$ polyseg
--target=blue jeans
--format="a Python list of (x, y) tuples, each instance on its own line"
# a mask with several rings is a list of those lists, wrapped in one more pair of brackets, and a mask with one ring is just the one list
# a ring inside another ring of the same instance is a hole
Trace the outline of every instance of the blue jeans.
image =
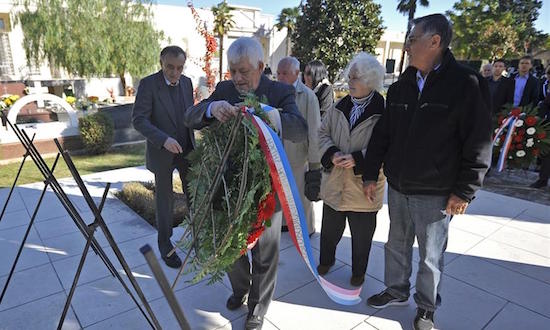
[(385, 285), (392, 296), (399, 298), (408, 298), (410, 293), (410, 283), (409, 279), (412, 271), (412, 256), (414, 239), (416, 235), (418, 241), (420, 261), (416, 282), (416, 291), (414, 299), (418, 307), (430, 311), (434, 311), (440, 303), (441, 299), (439, 294), (443, 269), (443, 255), (447, 246), (450, 216), (446, 216), (440, 211), (446, 209), (448, 196), (420, 195), (405, 195), (389, 187), (388, 194), (388, 201), (390, 221), (390, 227), (388, 241), (385, 245)]

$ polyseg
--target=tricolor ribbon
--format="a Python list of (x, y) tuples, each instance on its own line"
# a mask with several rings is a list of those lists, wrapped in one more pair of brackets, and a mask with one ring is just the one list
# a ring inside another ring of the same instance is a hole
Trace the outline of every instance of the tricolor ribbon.
[(499, 172), (503, 171), (506, 161), (509, 150), (512, 143), (513, 138), (513, 134), (515, 130), (515, 124), (519, 118), (515, 116), (508, 116), (503, 122), (497, 131), (493, 140), (493, 146), (494, 146), (504, 131), (505, 128), (508, 128), (504, 142), (500, 150), (497, 165), (497, 171)]
[[(316, 263), (314, 259), (307, 229), (305, 213), (301, 201), (300, 195), (294, 179), (292, 171), (281, 141), (276, 132), (272, 129), (258, 117), (249, 112), (245, 113), (247, 114), (258, 131), (260, 144), (268, 163), (274, 188), (281, 204), (282, 210), (286, 220), (290, 235), (295, 247), (302, 257), (307, 266), (324, 291), (334, 302), (344, 305), (354, 305), (361, 302), (360, 294), (362, 287), (351, 290), (343, 288), (331, 283), (319, 275), (316, 268)], [(262, 109), (269, 115), (271, 111), (277, 111), (276, 109), (262, 104)]]

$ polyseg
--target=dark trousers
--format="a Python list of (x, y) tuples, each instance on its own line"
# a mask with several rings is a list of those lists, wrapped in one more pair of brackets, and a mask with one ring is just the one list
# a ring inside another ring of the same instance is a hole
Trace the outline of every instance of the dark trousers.
[(323, 210), (320, 246), (320, 265), (332, 265), (335, 261), (335, 256), (336, 248), (343, 234), (347, 220), (350, 226), (352, 242), (352, 272), (354, 276), (361, 276), (365, 274), (367, 268), (373, 235), (376, 228), (376, 216), (377, 212), (365, 212), (337, 211), (324, 203)]
[(233, 294), (237, 297), (241, 297), (248, 293), (248, 307), (250, 315), (264, 316), (266, 314), (274, 292), (277, 275), (277, 271), (279, 256), (279, 250), (281, 231), (282, 211), (276, 211), (271, 218), (271, 226), (266, 228), (255, 245), (251, 250), (252, 266), (249, 261), (248, 254), (244, 254), (233, 264), (232, 269), (227, 273), (233, 290)]
[(158, 235), (158, 244), (161, 255), (164, 256), (173, 248), (170, 238), (172, 236), (173, 218), (173, 173), (174, 169), (178, 170), (184, 193), (187, 188), (185, 177), (189, 165), (188, 164), (187, 160), (182, 157), (175, 157), (172, 167), (162, 171), (155, 173), (155, 204), (156, 208), (155, 212)]
[(544, 181), (548, 181), (550, 176), (550, 154), (548, 154), (541, 158), (541, 166), (539, 174), (539, 180)]

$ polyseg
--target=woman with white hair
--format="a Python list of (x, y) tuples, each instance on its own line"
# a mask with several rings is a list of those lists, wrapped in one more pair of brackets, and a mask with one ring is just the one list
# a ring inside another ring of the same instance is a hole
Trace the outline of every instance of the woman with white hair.
[(324, 202), (323, 211), (320, 250), (320, 263), (317, 269), (320, 275), (326, 274), (335, 262), (336, 247), (342, 236), (347, 220), (351, 229), (352, 251), (352, 276), (349, 283), (354, 286), (361, 286), (364, 281), (373, 236), (376, 226), (376, 213), (382, 206), (385, 178), (381, 172), (378, 182), (376, 198), (373, 202), (366, 200), (362, 188), (362, 165), (373, 129), (385, 108), (384, 98), (378, 91), (382, 90), (385, 70), (373, 55), (362, 52), (354, 56), (346, 71), (349, 88), (349, 94), (328, 110), (322, 121), (320, 132), (320, 149), (322, 156), (323, 173), (320, 196)]

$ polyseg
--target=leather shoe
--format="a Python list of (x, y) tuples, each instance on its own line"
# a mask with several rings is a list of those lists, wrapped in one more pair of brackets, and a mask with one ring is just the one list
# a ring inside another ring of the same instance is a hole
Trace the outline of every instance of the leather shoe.
[(264, 317), (262, 316), (253, 315), (249, 315), (247, 318), (245, 325), (245, 330), (259, 330), (262, 328), (263, 324)]
[(173, 253), (170, 257), (164, 256), (162, 258), (168, 267), (175, 268), (179, 268), (182, 266), (182, 262), (178, 255), (175, 253)]
[(227, 309), (231, 310), (235, 310), (242, 306), (245, 301), (246, 301), (247, 295), (241, 296), (243, 297), (238, 297), (234, 295), (231, 295), (228, 299), (226, 305)]
[(539, 179), (530, 185), (530, 187), (539, 189), (542, 188), (546, 187), (548, 184), (548, 180), (543, 180)]
[(324, 265), (320, 264), (317, 266), (317, 270), (319, 275), (323, 275), (327, 274), (330, 269), (334, 264), (334, 261), (332, 264), (328, 265)]
[(350, 280), (350, 284), (353, 286), (357, 287), (361, 286), (364, 282), (364, 275), (358, 276), (352, 275), (351, 279)]

